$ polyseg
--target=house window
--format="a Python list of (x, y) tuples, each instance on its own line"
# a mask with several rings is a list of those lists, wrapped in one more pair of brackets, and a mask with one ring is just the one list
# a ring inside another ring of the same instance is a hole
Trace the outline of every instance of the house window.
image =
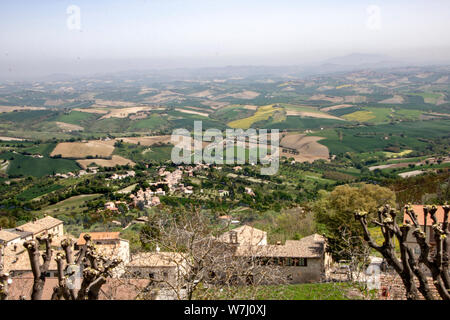
[(154, 279), (154, 273), (149, 273), (149, 277), (150, 279)]
[(168, 277), (168, 272), (164, 272), (163, 275), (163, 276), (166, 280)]
[(307, 266), (307, 259), (305, 258), (293, 258), (292, 261), (292, 266)]
[(134, 271), (133, 273), (132, 271), (132, 276), (136, 278), (140, 277), (141, 275), (142, 274), (138, 271)]
[(415, 247), (414, 250), (414, 254), (419, 255), (420, 255), (421, 251), (419, 247)]

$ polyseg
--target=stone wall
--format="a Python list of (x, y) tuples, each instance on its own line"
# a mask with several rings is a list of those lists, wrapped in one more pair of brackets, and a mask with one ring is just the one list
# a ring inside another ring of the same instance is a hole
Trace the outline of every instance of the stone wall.
[[(395, 273), (382, 273), (380, 276), (380, 280), (381, 284), (380, 285), (379, 296), (380, 300), (406, 300), (406, 291), (404, 287), (403, 283), (400, 277)], [(430, 288), (436, 300), (437, 299), (441, 299), (434, 285), (431, 277), (428, 277), (427, 279)], [(416, 286), (419, 287), (418, 279), (414, 279), (416, 280)], [(422, 300), (424, 298), (420, 295)]]

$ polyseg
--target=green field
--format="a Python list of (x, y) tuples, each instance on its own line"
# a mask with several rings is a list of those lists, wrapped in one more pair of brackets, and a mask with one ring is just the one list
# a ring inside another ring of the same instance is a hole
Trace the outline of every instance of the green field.
[(367, 110), (363, 111), (358, 111), (348, 114), (342, 116), (342, 118), (343, 118), (350, 121), (367, 122), (370, 120), (373, 120), (377, 117), (370, 111)]
[(442, 94), (440, 93), (422, 92), (424, 93), (407, 93), (408, 95), (413, 96), (418, 96), (423, 98), (425, 104), (426, 103), (436, 104), (438, 99), (442, 97)]
[(360, 107), (352, 106), (353, 107), (348, 107), (339, 109), (331, 110), (326, 113), (328, 113), (335, 116), (340, 117), (344, 115), (350, 114), (361, 110), (361, 108)]
[(90, 113), (83, 112), (77, 111), (71, 111), (71, 112), (67, 114), (63, 114), (59, 116), (55, 117), (54, 121), (62, 122), (77, 125), (81, 125), (85, 122), (90, 120), (94, 120), (98, 115), (97, 115)]
[(342, 115), (342, 119), (343, 118), (350, 121), (365, 122), (378, 124), (388, 122), (392, 120), (418, 120), (423, 111), (411, 109), (395, 109), (379, 107), (364, 107), (360, 110)]
[(24, 191), (17, 195), (17, 199), (23, 201), (27, 201), (38, 197), (43, 195), (57, 190), (63, 188), (63, 186), (56, 184), (52, 184), (44, 186), (39, 185), (35, 185), (24, 190)]
[(135, 131), (144, 131), (162, 129), (165, 127), (169, 126), (167, 119), (159, 115), (155, 114), (156, 115), (151, 115), (147, 118), (140, 120), (133, 120), (130, 125), (129, 129)]
[(214, 118), (221, 121), (228, 122), (249, 117), (253, 115), (256, 111), (247, 109), (243, 106), (239, 105), (232, 105), (219, 109), (210, 116)]
[(39, 154), (45, 156), (49, 156), (51, 152), (52, 152), (56, 145), (56, 143), (45, 143), (41, 144), (38, 144), (24, 149), (22, 150), (31, 154)]
[(39, 121), (42, 118), (44, 118), (54, 114), (54, 112), (50, 110), (27, 110), (29, 111), (12, 112), (0, 114), (0, 120), (3, 120), (13, 122), (35, 121)]
[(239, 299), (273, 300), (344, 300), (359, 299), (353, 295), (349, 294), (349, 290), (352, 289), (350, 285), (346, 283), (316, 283), (312, 284), (303, 284), (281, 285), (258, 286), (255, 290), (244, 287), (235, 287), (231, 286), (225, 289), (222, 289), (223, 294), (219, 294), (219, 296), (223, 296), (224, 299), (231, 297)]
[(397, 146), (403, 149), (421, 150), (428, 146), (428, 142), (419, 140), (424, 138), (431, 139), (447, 136), (450, 124), (450, 120), (438, 120), (434, 121), (426, 121), (406, 122), (391, 124), (382, 124), (374, 126), (366, 126), (351, 128), (328, 129), (321, 131), (315, 132), (311, 135), (321, 136), (327, 138), (318, 142), (328, 147), (331, 153), (359, 152), (380, 151), (389, 146)]
[(8, 152), (0, 153), (0, 159), (5, 159), (9, 161), (9, 165), (7, 171), (8, 174), (14, 176), (31, 176), (40, 177), (57, 173), (61, 173), (80, 170), (80, 168), (75, 161), (67, 159), (55, 159), (46, 157), (42, 158), (35, 158), (16, 153)]
[(169, 160), (171, 159), (171, 154), (173, 146), (144, 146), (133, 144), (123, 143), (114, 149), (114, 154), (119, 155), (126, 158), (134, 161), (151, 160), (159, 162)]
[(261, 127), (268, 129), (274, 129), (285, 130), (283, 129), (292, 130), (308, 130), (306, 129), (313, 130), (323, 128), (329, 128), (339, 126), (346, 122), (332, 119), (314, 118), (305, 118), (298, 116), (287, 116), (285, 121), (281, 122), (270, 122), (266, 123)]
[(265, 120), (268, 120), (274, 113), (274, 112), (278, 109), (273, 107), (273, 105), (266, 105), (268, 106), (263, 106), (258, 108), (255, 114), (249, 117), (229, 122), (228, 126), (232, 128), (236, 128), (247, 129), (251, 127), (253, 123)]
[(77, 212), (81, 211), (81, 207), (88, 201), (99, 197), (101, 194), (91, 194), (87, 195), (80, 195), (69, 198), (55, 204), (42, 209), (39, 213), (43, 213), (52, 215), (57, 216), (60, 214), (66, 214), (70, 212)]

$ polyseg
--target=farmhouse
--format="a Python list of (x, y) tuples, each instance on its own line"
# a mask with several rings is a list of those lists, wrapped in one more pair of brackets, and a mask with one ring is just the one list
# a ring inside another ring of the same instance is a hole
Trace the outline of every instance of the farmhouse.
[[(122, 239), (119, 236), (120, 232), (91, 232), (87, 233), (91, 236), (91, 241), (95, 244), (96, 248), (99, 253), (112, 258), (121, 259), (122, 263), (117, 266), (113, 271), (113, 276), (117, 277), (122, 275), (125, 271), (125, 266), (129, 263), (130, 259), (130, 251), (129, 244), (128, 240)], [(86, 242), (84, 238), (85, 233), (81, 233), (75, 245), (75, 250), (79, 250)]]
[[(436, 244), (434, 237), (434, 232), (432, 228), (433, 221), (431, 219), (429, 215), (425, 216), (424, 213), (424, 205), (412, 205), (411, 208), (415, 213), (420, 226), (425, 233), (427, 242), (428, 242), (433, 250)], [(411, 231), (410, 233), (409, 231), (406, 243), (412, 248), (415, 255), (420, 255), (420, 247)], [(438, 206), (437, 209), (436, 216), (438, 223), (442, 223), (444, 220), (444, 211), (442, 206)], [(407, 224), (408, 222), (412, 224), (411, 220), (407, 213), (404, 211), (403, 223)]]
[(5, 246), (5, 247), (8, 246), (18, 244), (21, 242), (21, 238), (20, 234), (6, 230), (0, 229), (0, 245)]
[(167, 286), (176, 287), (181, 284), (183, 280), (183, 276), (186, 272), (188, 267), (185, 259), (182, 254), (174, 252), (144, 252), (133, 255), (131, 261), (128, 263), (127, 268), (128, 273), (133, 278), (145, 278), (154, 281), (153, 285), (157, 283), (159, 286), (163, 287)]
[(136, 195), (131, 194), (129, 197), (132, 199), (132, 205), (135, 207), (139, 207), (141, 206), (149, 208), (148, 207), (156, 206), (160, 204), (160, 200), (159, 197), (153, 195), (165, 195), (165, 193), (161, 188), (154, 192), (149, 188), (148, 187), (145, 191), (141, 189), (136, 193)]
[(232, 244), (240, 246), (247, 246), (245, 245), (254, 246), (260, 246), (267, 245), (267, 232), (257, 229), (247, 225), (242, 226), (229, 231), (222, 234), (218, 239), (221, 242)]
[[(297, 283), (318, 282), (327, 278), (330, 272), (332, 261), (330, 254), (326, 252), (326, 240), (322, 235), (314, 234), (299, 240), (287, 240), (284, 245), (262, 245), (258, 246), (250, 245), (241, 245), (236, 248), (235, 256), (242, 257), (248, 257), (248, 259), (256, 259), (261, 265), (271, 269), (278, 267), (288, 283)], [(253, 278), (258, 277), (258, 274), (254, 274)]]
[(46, 216), (43, 218), (35, 221), (29, 222), (16, 228), (17, 231), (24, 232), (28, 232), (32, 234), (32, 237), (40, 236), (44, 235), (51, 234), (55, 237), (60, 237), (64, 235), (63, 226), (63, 221), (57, 219), (50, 216)]
[(245, 187), (245, 193), (251, 196), (255, 196), (255, 194), (251, 188), (247, 187)]
[(107, 210), (114, 211), (118, 211), (118, 209), (115, 204), (114, 202), (110, 201), (111, 202), (106, 202), (104, 206), (104, 209)]
[(219, 190), (218, 192), (220, 197), (229, 196), (229, 191), (223, 190)]
[(134, 171), (130, 170), (132, 171), (127, 171), (127, 173), (125, 174), (114, 174), (108, 179), (105, 180), (121, 180), (130, 177), (134, 177), (135, 175), (135, 171)]
[[(22, 246), (9, 246), (4, 248), (3, 257), (3, 271), (9, 273), (12, 277), (16, 277), (22, 275), (31, 273), (32, 269), (31, 268), (30, 259), (27, 250)], [(49, 277), (57, 277), (57, 265), (55, 259), (51, 259), (49, 267), (46, 275)], [(53, 254), (55, 257), (58, 252), (54, 250)], [(59, 251), (62, 253), (64, 251)]]

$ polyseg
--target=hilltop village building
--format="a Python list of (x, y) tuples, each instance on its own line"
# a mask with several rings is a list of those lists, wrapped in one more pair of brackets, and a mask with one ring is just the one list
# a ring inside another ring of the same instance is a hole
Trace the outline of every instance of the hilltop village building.
[[(280, 269), (287, 282), (293, 283), (319, 282), (328, 278), (331, 271), (332, 260), (330, 254), (326, 252), (326, 240), (322, 235), (314, 234), (299, 240), (287, 240), (284, 245), (279, 244), (273, 245), (241, 245), (236, 248), (235, 256), (240, 257), (255, 259), (264, 266), (269, 269), (275, 266)], [(254, 278), (258, 277), (258, 274), (253, 274)]]
[(0, 229), (0, 244), (5, 245), (3, 246), (19, 245), (28, 240), (30, 240), (38, 236), (46, 235), (51, 233), (55, 238), (61, 237), (64, 233), (63, 228), (63, 221), (57, 219), (50, 216), (46, 216), (43, 218), (38, 220), (32, 221), (18, 227), (9, 229)]
[[(435, 251), (436, 245), (435, 239), (435, 235), (434, 231), (432, 227), (433, 222), (429, 216), (425, 220), (424, 210), (424, 205), (412, 205), (412, 209), (417, 216), (418, 223), (425, 234), (427, 243), (429, 243), (432, 251)], [(419, 256), (421, 251), (420, 247), (415, 238), (412, 232), (410, 232), (407, 237), (406, 242), (413, 250), (414, 255)], [(442, 223), (444, 220), (444, 211), (442, 206), (438, 206), (436, 213), (436, 218), (438, 223)], [(409, 221), (412, 225), (412, 222), (410, 222), (410, 218), (406, 212), (404, 211), (403, 224), (407, 224)]]
[[(267, 233), (261, 230), (245, 225), (224, 233), (216, 240), (235, 246), (234, 256), (243, 258), (256, 259), (264, 266), (270, 269), (275, 266), (280, 269), (287, 282), (292, 283), (318, 282), (327, 279), (331, 271), (332, 261), (331, 255), (326, 250), (326, 239), (322, 236), (318, 234), (314, 234), (299, 240), (287, 240), (284, 245), (279, 244), (271, 245), (267, 243)], [(253, 278), (258, 277), (258, 274), (253, 274)]]
[(185, 167), (181, 166), (177, 167), (174, 171), (166, 171), (165, 167), (159, 168), (158, 173), (160, 180), (156, 182), (151, 182), (149, 187), (145, 189), (139, 189), (136, 193), (129, 196), (131, 200), (131, 206), (141, 208), (148, 208), (157, 206), (161, 203), (159, 196), (165, 196), (166, 192), (161, 186), (167, 185), (166, 191), (167, 190), (171, 193), (180, 192), (185, 195), (190, 195), (194, 193), (194, 188), (183, 183), (181, 183), (183, 175), (193, 176), (195, 171), (207, 168), (209, 168), (209, 165), (203, 164), (196, 164), (198, 165)]
[[(232, 257), (256, 260), (266, 269), (265, 274), (277, 267), (285, 278), (282, 282), (295, 283), (316, 282), (327, 280), (332, 262), (330, 255), (326, 252), (326, 239), (317, 233), (299, 240), (287, 240), (285, 244), (267, 244), (267, 232), (245, 225), (228, 231), (214, 238), (217, 243), (225, 244)], [(89, 232), (96, 249), (102, 254), (111, 258), (121, 259), (122, 263), (112, 271), (112, 278), (107, 281), (109, 287), (115, 279), (124, 278), (144, 286), (158, 286), (165, 292), (164, 297), (175, 297), (169, 291), (175, 288), (183, 288), (185, 276), (189, 270), (189, 265), (184, 255), (177, 252), (160, 252), (158, 248), (153, 252), (142, 252), (131, 255), (128, 241), (121, 238), (119, 232)], [(0, 230), (0, 240), (3, 247), (3, 272), (9, 272), (12, 277), (17, 280), (15, 290), (28, 294), (31, 290), (32, 284), (32, 276), (28, 253), (23, 246), (23, 242), (41, 235), (52, 234), (54, 238), (52, 242), (53, 255), (62, 252), (61, 241), (69, 235), (64, 234), (62, 221), (48, 216), (41, 219), (27, 223), (14, 229)], [(46, 286), (54, 285), (57, 274), (57, 266), (53, 256), (46, 277)], [(85, 233), (81, 233), (78, 238), (74, 240), (74, 255), (85, 243), (84, 237)], [(122, 284), (123, 298), (132, 299), (131, 293), (136, 292), (130, 285)], [(264, 276), (259, 273), (249, 274), (247, 278), (257, 279)], [(111, 289), (110, 295), (115, 295), (113, 288), (105, 287)], [(51, 296), (52, 287), (46, 288)], [(263, 278), (259, 283), (265, 283)]]
[(127, 267), (129, 274), (132, 278), (140, 278), (149, 279), (154, 281), (162, 287), (170, 286), (175, 287), (179, 285), (183, 280), (183, 276), (187, 273), (188, 267), (187, 261), (182, 254), (174, 252), (158, 252), (146, 252), (133, 255), (130, 262), (128, 263)]
[[(49, 277), (53, 277), (57, 275), (57, 266), (54, 258), (58, 252), (64, 253), (61, 247), (61, 241), (69, 236), (64, 233), (62, 221), (52, 217), (47, 216), (41, 219), (27, 223), (14, 229), (0, 230), (0, 239), (1, 243), (4, 247), (3, 254), (3, 270), (10, 273), (13, 276), (17, 276), (30, 273), (31, 269), (28, 253), (22, 244), (26, 241), (34, 239), (39, 236), (52, 234), (52, 243), (53, 255), (47, 275)], [(120, 259), (124, 262), (116, 268), (113, 272), (115, 276), (119, 276), (125, 272), (125, 266), (130, 260), (129, 241), (119, 237), (119, 232), (90, 232), (92, 240), (99, 252), (107, 256)], [(81, 233), (78, 239), (73, 239), (75, 252), (80, 249), (85, 242), (83, 237), (85, 233)]]

